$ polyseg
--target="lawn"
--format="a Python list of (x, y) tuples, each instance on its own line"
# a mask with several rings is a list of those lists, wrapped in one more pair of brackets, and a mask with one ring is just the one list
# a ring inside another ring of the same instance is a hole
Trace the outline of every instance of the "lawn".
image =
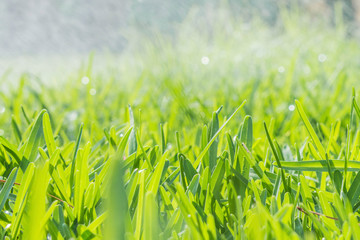
[[(173, 35), (136, 36), (138, 40), (118, 57), (101, 56), (92, 54), (76, 69), (65, 75), (60, 72), (48, 79), (39, 78), (30, 72), (17, 76), (4, 74), (1, 79), (0, 102), (0, 174), (1, 178), (0, 205), (0, 235), (5, 239), (268, 239), (360, 239), (360, 130), (360, 85), (360, 43), (358, 38), (349, 34), (347, 24), (340, 21), (330, 24), (320, 20), (314, 21), (301, 13), (283, 10), (281, 20), (274, 28), (258, 19), (246, 23), (229, 16), (227, 10), (219, 11), (210, 22), (201, 17), (201, 11), (195, 9)], [(95, 65), (101, 61), (101, 70)]]

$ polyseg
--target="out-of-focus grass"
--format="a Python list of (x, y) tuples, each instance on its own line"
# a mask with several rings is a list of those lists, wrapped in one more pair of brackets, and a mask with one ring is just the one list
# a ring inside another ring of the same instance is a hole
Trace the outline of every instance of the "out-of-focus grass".
[(321, 22), (309, 23), (306, 17), (283, 11), (278, 26), (271, 28), (257, 19), (245, 24), (222, 8), (209, 18), (199, 9), (194, 9), (173, 37), (156, 36), (150, 40), (143, 36), (141, 48), (129, 48), (117, 65), (100, 72), (93, 69), (94, 63), (92, 58), (63, 82), (55, 84), (44, 84), (34, 76), (25, 73), (19, 80), (4, 76), (3, 82), (19, 82), (1, 91), (0, 122), (0, 173), (6, 181), (0, 193), (1, 212), (0, 216), (1, 234), (9, 237), (67, 239), (72, 238), (123, 238), (136, 239), (171, 238), (175, 239), (304, 238), (338, 238), (358, 235), (359, 177), (356, 173), (358, 169), (359, 151), (358, 117), (360, 113), (352, 87), (357, 87), (360, 63), (357, 57), (360, 53), (359, 40), (345, 36), (346, 26), (341, 24), (331, 27)]
[[(169, 129), (173, 131), (188, 127), (193, 127), (193, 123), (206, 123), (214, 110), (224, 104), (224, 113), (229, 114), (241, 99), (247, 99), (249, 103), (245, 108), (247, 114), (253, 115), (256, 124), (276, 117), (276, 132), (286, 128), (283, 123), (292, 114), (287, 110), (295, 98), (303, 100), (309, 107), (308, 111), (320, 122), (330, 118), (336, 119), (335, 115), (340, 118), (347, 114), (344, 104), (350, 100), (350, 95), (343, 92), (350, 92), (352, 86), (356, 86), (359, 60), (355, 57), (359, 51), (357, 39), (346, 38), (344, 27), (330, 27), (323, 23), (316, 22), (310, 25), (305, 17), (301, 21), (295, 16), (283, 13), (284, 21), (273, 29), (259, 21), (244, 23), (229, 17), (225, 10), (207, 17), (199, 10), (194, 10), (183, 25), (179, 26), (179, 31), (175, 37), (157, 36), (147, 40), (145, 36), (138, 37), (143, 44), (135, 49), (130, 47), (121, 59), (113, 59), (115, 63), (108, 64), (108, 69), (100, 71), (93, 70), (92, 59), (84, 63), (79, 71), (69, 75), (67, 81), (60, 81), (55, 88), (42, 86), (45, 79), (37, 80), (35, 76), (23, 75), (24, 87), (4, 90), (3, 105), (8, 111), (3, 114), (5, 122), (10, 114), (14, 114), (16, 119), (20, 120), (20, 104), (31, 114), (40, 107), (47, 107), (50, 112), (61, 113), (57, 120), (69, 120), (66, 125), (73, 128), (80, 122), (89, 121), (89, 116), (94, 116), (93, 122), (101, 120), (104, 126), (109, 126), (112, 120), (126, 119), (125, 109), (127, 104), (132, 104), (136, 116), (140, 108), (146, 125), (156, 126), (161, 122), (168, 122)], [(95, 63), (112, 61), (110, 57), (97, 59), (95, 54)], [(80, 81), (84, 77), (89, 77), (90, 83), (85, 85)], [(3, 82), (17, 82), (10, 78), (4, 78)], [(90, 95), (90, 89), (96, 89), (96, 95)], [(95, 113), (99, 105), (103, 107), (103, 111)], [(60, 91), (65, 94), (59, 96)], [(57, 80), (55, 75), (52, 81)], [(179, 111), (170, 111), (175, 108)]]

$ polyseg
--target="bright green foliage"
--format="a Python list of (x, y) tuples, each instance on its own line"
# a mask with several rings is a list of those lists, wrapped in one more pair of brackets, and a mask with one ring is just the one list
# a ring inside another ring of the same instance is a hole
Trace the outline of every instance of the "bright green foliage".
[[(306, 142), (299, 155), (279, 145), (270, 135), (266, 124), (262, 138), (254, 141), (252, 117), (246, 116), (240, 126), (239, 133), (233, 137), (230, 131), (226, 131), (226, 124), (233, 119), (240, 119), (234, 115), (240, 111), (244, 103), (219, 127), (219, 122), (204, 148), (194, 143), (190, 152), (188, 146), (169, 148), (163, 152), (158, 145), (142, 144), (139, 131), (136, 138), (131, 137), (136, 126), (132, 120), (114, 133), (109, 132), (95, 143), (82, 141), (83, 127), (82, 124), (75, 144), (63, 142), (53, 134), (49, 114), (44, 110), (37, 114), (25, 132), (21, 135), (22, 143), (19, 148), (2, 138), (2, 164), (14, 166), (0, 193), (2, 213), (2, 234), (13, 238), (20, 237), (25, 239), (68, 238), (96, 239), (105, 237), (111, 239), (195, 238), (199, 239), (236, 238), (304, 238), (310, 234), (316, 237), (335, 238), (358, 235), (357, 211), (360, 205), (359, 174), (352, 174), (360, 170), (358, 159), (359, 152), (353, 154), (348, 163), (346, 176), (344, 173), (345, 151), (335, 159), (316, 160), (325, 151), (321, 142), (300, 104), (296, 101), (301, 118), (316, 148), (310, 149), (312, 141)], [(217, 152), (212, 171), (204, 157), (214, 145), (212, 145), (217, 138)], [(214, 120), (221, 122), (216, 111), (208, 129), (213, 129)], [(322, 190), (322, 174), (329, 174)], [(165, 138), (163, 129), (159, 138), (163, 143)], [(342, 184), (346, 177), (348, 181), (342, 190)], [(135, 138), (139, 148), (133, 149)], [(303, 158), (294, 160), (293, 155)], [(329, 150), (330, 157), (336, 156)], [(125, 150), (131, 147), (134, 152)], [(14, 185), (16, 179), (19, 185)]]
[[(360, 44), (345, 34), (344, 26), (324, 27), (320, 34), (317, 25), (309, 28), (292, 25), (291, 18), (279, 27), (277, 36), (271, 35), (263, 24), (255, 25), (262, 30), (259, 36), (229, 20), (226, 30), (213, 23), (214, 35), (200, 27), (195, 30), (185, 23), (176, 40), (182, 44), (169, 44), (165, 39), (161, 50), (149, 45), (144, 47), (141, 57), (134, 56), (117, 70), (111, 69), (105, 74), (92, 73), (92, 61), (59, 86), (41, 84), (27, 74), (15, 85), (8, 84), (0, 93), (0, 106), (5, 106), (5, 112), (0, 114), (0, 128), (5, 132), (0, 138), (0, 174), (2, 178), (0, 194), (0, 237), (9, 239), (266, 239), (360, 239), (360, 137), (359, 124), (360, 116), (359, 99), (352, 88), (358, 84)], [(198, 49), (192, 46), (188, 32), (194, 33), (194, 39), (207, 38)], [(210, 60), (207, 66), (201, 64), (200, 58), (207, 53)], [(80, 80), (84, 75), (90, 78), (90, 85), (83, 85)], [(327, 53), (326, 61), (319, 61), (319, 54)], [(96, 88), (96, 95), (90, 94), (90, 88)], [(317, 36), (318, 41), (307, 41)]]

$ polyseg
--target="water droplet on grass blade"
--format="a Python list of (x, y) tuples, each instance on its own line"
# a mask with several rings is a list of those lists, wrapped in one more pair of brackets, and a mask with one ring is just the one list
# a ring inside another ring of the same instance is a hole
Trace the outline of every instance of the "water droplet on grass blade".
[(96, 90), (97, 89), (94, 88), (90, 89), (89, 93), (91, 94), (89, 95), (96, 95)]
[(205, 65), (209, 64), (210, 59), (206, 56), (204, 56), (201, 58), (201, 62), (204, 66)]
[(294, 111), (295, 110), (295, 106), (293, 105), (289, 105), (288, 109), (290, 110), (288, 111)]
[(318, 61), (321, 62), (325, 62), (327, 60), (327, 56), (324, 54), (319, 54), (318, 57)]
[(88, 77), (84, 76), (84, 78), (83, 76), (81, 80), (82, 84), (87, 85), (90, 81), (90, 79)]

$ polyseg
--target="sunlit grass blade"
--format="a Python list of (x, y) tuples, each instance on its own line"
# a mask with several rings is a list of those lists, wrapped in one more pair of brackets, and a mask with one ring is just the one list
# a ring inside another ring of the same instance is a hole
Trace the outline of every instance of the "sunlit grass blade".
[(151, 179), (147, 187), (148, 191), (152, 192), (155, 196), (157, 194), (159, 187), (162, 174), (164, 168), (165, 162), (167, 156), (167, 152), (165, 152), (159, 161), (157, 166), (156, 166)]
[[(109, 205), (108, 207), (109, 211), (109, 215), (107, 220), (106, 239), (125, 239), (126, 229), (126, 221), (128, 209), (128, 206), (126, 194), (124, 187), (123, 176), (125, 170), (123, 165), (120, 159), (115, 159), (112, 169), (112, 179), (108, 194), (109, 198)], [(93, 233), (94, 226), (90, 227), (92, 225), (88, 226)]]
[(50, 176), (48, 172), (49, 165), (47, 161), (44, 166), (36, 166), (35, 170), (31, 184), (28, 191), (28, 197), (27, 202), (25, 208), (25, 214), (22, 222), (24, 227), (24, 233), (23, 237), (29, 239), (41, 239), (45, 237), (46, 233), (45, 229), (41, 225), (42, 220), (46, 213), (46, 194)]
[(209, 149), (212, 144), (215, 140), (222, 130), (228, 123), (236, 114), (244, 105), (245, 105), (246, 101), (245, 99), (242, 103), (235, 111), (226, 121), (219, 129), (210, 140), (203, 150), (202, 151), (197, 157), (196, 162), (195, 160), (194, 166), (198, 166), (202, 159)]
[(14, 117), (12, 117), (11, 123), (13, 131), (14, 134), (18, 143), (20, 143), (22, 141), (22, 137), (20, 129), (17, 122), (16, 121)]
[(359, 170), (351, 185), (347, 193), (347, 195), (353, 207), (358, 202), (360, 194), (360, 172)]
[[(216, 165), (217, 156), (218, 146), (218, 142), (219, 142), (218, 138), (215, 138), (208, 151), (209, 151), (209, 166), (212, 173)], [(209, 128), (208, 141), (216, 134), (219, 129), (219, 114), (221, 111), (223, 107), (222, 105), (218, 110), (213, 113), (212, 117), (212, 121)]]
[(30, 163), (25, 173), (22, 178), (21, 184), (20, 185), (15, 203), (15, 205), (13, 209), (13, 214), (14, 218), (11, 227), (11, 236), (15, 239), (16, 239), (19, 233), (20, 227), (20, 223), (24, 213), (24, 208), (26, 204), (27, 194), (34, 172), (34, 163)]
[(10, 192), (15, 182), (15, 181), (17, 174), (18, 169), (16, 168), (12, 170), (10, 175), (9, 176), (8, 180), (6, 182), (0, 192), (0, 211), (2, 211), (5, 204), (8, 199)]
[[(282, 162), (278, 153), (271, 138), (267, 127), (265, 122), (264, 121), (264, 126), (266, 134), (266, 136), (273, 154), (275, 158), (276, 164), (280, 167), (282, 167)], [(280, 172), (282, 182), (284, 187), (286, 191), (290, 191), (290, 190), (286, 183), (287, 183), (286, 179), (285, 178), (285, 174), (282, 168)]]
[(32, 127), (29, 138), (26, 142), (26, 144), (24, 152), (24, 156), (29, 162), (33, 162), (36, 158), (37, 154), (37, 149), (42, 139), (41, 137), (42, 133), (42, 122), (43, 116), (46, 112), (46, 110), (42, 110), (38, 115)]
[(358, 117), (360, 118), (360, 108), (355, 99), (354, 97), (352, 101), (353, 105), (353, 106)]
[(306, 128), (316, 147), (322, 159), (325, 159), (325, 151), (318, 137), (310, 123), (307, 116), (302, 107), (301, 103), (297, 100), (295, 100), (296, 108)]
[(49, 156), (52, 156), (56, 148), (56, 146), (52, 130), (49, 114), (46, 111), (43, 116), (43, 128), (44, 136), (47, 147), (48, 153), (49, 151)]
[[(340, 171), (344, 171), (344, 165), (345, 161), (343, 160), (328, 160), (330, 161), (322, 160), (316, 160), (312, 161), (308, 160), (310, 161), (293, 162), (287, 161), (280, 161), (281, 165), (281, 169), (282, 168), (286, 170), (306, 171), (310, 171), (327, 172), (330, 167), (331, 172), (332, 171), (338, 170)], [(347, 170), (350, 171), (360, 171), (360, 162), (356, 161), (348, 161), (348, 166)], [(274, 165), (277, 166), (278, 168), (278, 165)]]
[[(252, 119), (250, 116), (246, 116), (242, 125), (240, 133), (240, 140), (241, 144), (245, 144), (246, 148), (250, 151), (251, 154), (253, 142), (253, 134), (252, 123)], [(245, 160), (242, 170), (242, 175), (246, 177), (247, 179), (249, 178), (250, 168), (250, 164), (246, 161)], [(241, 145), (240, 148), (242, 147)]]
[(129, 141), (128, 154), (130, 155), (135, 152), (137, 151), (137, 142), (136, 131), (134, 125), (135, 127), (135, 122), (133, 112), (131, 107), (129, 104), (128, 108), (130, 120), (130, 127), (132, 127), (132, 130), (129, 137)]
[(80, 143), (82, 136), (84, 124), (82, 123), (80, 126), (79, 132), (77, 138), (75, 147), (73, 151), (73, 155), (71, 163), (70, 181), (71, 192), (71, 196), (75, 195), (74, 194), (73, 186), (75, 181), (75, 175), (76, 159), (80, 145)]
[(159, 233), (158, 214), (158, 208), (156, 202), (155, 194), (151, 191), (146, 193), (145, 197), (144, 218), (144, 226), (143, 239), (155, 239), (159, 237)]

